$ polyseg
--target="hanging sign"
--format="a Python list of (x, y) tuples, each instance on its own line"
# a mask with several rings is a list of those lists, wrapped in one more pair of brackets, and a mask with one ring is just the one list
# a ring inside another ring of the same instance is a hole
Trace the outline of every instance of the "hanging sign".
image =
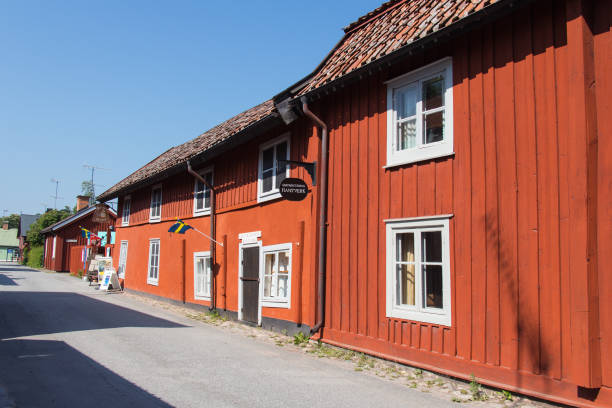
[(308, 192), (308, 188), (306, 184), (303, 180), (296, 178), (285, 178), (281, 183), (279, 189), (281, 196), (290, 201), (301, 201), (306, 197)]

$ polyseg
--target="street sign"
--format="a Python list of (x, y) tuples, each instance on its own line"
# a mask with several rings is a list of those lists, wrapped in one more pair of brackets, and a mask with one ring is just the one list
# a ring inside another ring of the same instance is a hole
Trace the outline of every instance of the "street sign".
[(300, 201), (304, 199), (307, 195), (308, 191), (308, 187), (304, 181), (300, 179), (296, 178), (286, 178), (281, 182), (279, 190), (282, 197), (290, 201)]

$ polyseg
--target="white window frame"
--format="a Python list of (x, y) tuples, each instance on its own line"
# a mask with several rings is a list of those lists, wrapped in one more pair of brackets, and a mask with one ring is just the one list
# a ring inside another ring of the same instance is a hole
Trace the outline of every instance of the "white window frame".
[[(453, 90), (452, 59), (448, 57), (415, 70), (386, 82), (387, 88), (387, 163), (385, 167), (389, 167), (453, 155)], [(444, 75), (446, 89), (444, 95), (444, 124), (443, 133), (444, 137), (442, 141), (426, 144), (422, 143), (423, 132), (422, 91), (422, 83), (441, 73)], [(417, 147), (396, 152), (397, 129), (396, 122), (397, 116), (394, 101), (395, 90), (415, 83), (417, 90), (416, 121)]]
[[(210, 301), (211, 300), (211, 296), (210, 292), (212, 288), (211, 282), (212, 274), (212, 262), (211, 258), (210, 251), (202, 251), (200, 252), (194, 252), (193, 256), (194, 266), (194, 299)], [(202, 258), (211, 260), (211, 267), (209, 272), (207, 273), (208, 277), (208, 283), (209, 293), (198, 293), (197, 282), (197, 262), (198, 258)]]
[[(274, 175), (272, 183), (272, 190), (263, 193), (263, 152), (271, 147), (275, 146), (283, 142), (287, 142), (287, 149), (286, 160), (290, 160), (291, 154), (291, 148), (290, 133), (284, 133), (284, 134), (261, 145), (259, 149), (258, 174), (258, 202), (263, 202), (281, 197), (279, 190), (276, 186), (276, 150), (274, 150), (273, 166), (274, 170)], [(286, 173), (286, 178), (290, 177), (290, 166), (287, 164)]]
[[(260, 293), (261, 305), (265, 307), (285, 308), (289, 309), (291, 305), (291, 287), (292, 265), (292, 243), (284, 243), (275, 245), (263, 246), (260, 251), (260, 266), (259, 270), (260, 274)], [(288, 252), (288, 259), (289, 257), (288, 268), (287, 294), (287, 298), (278, 298), (266, 297), (264, 296), (265, 282), (265, 255), (271, 253), (276, 253), (281, 252)]]
[[(163, 199), (163, 193), (161, 184), (159, 184), (152, 187), (151, 192), (150, 212), (149, 217), (149, 222), (160, 222), (161, 220), (162, 209)], [(155, 216), (153, 216), (154, 201), (153, 200), (154, 196), (154, 192), (157, 190), (161, 191), (160, 192), (159, 209), (159, 215)]]
[(122, 209), (122, 226), (129, 226), (129, 223), (131, 211), (131, 196), (127, 195), (129, 196), (124, 197)]
[(53, 238), (52, 255), (52, 259), (55, 259), (56, 255), (56, 246), (57, 236), (54, 236)]
[[(196, 178), (194, 181), (194, 187), (193, 210), (193, 216), (201, 216), (210, 214), (211, 206), (205, 207), (201, 209), (197, 209), (197, 189), (199, 180)], [(204, 169), (198, 172), (204, 179), (209, 172), (211, 175), (211, 181), (214, 186), (214, 177), (213, 166)], [(206, 185), (205, 185), (203, 190), (204, 196), (209, 189)], [(204, 206), (205, 204), (205, 196), (204, 198)], [(210, 196), (212, 200), (212, 193)]]
[[(439, 216), (385, 220), (386, 228), (386, 317), (396, 318), (448, 326), (452, 325), (451, 300), (450, 254), (449, 220), (452, 215), (443, 215)], [(442, 309), (423, 306), (424, 288), (421, 269), (420, 239), (420, 232), (437, 230), (442, 232), (442, 289), (443, 305)], [(396, 301), (396, 234), (406, 232), (415, 232), (415, 306), (398, 305)]]
[[(147, 283), (151, 285), (158, 286), (159, 281), (160, 265), (161, 249), (160, 238), (153, 238), (149, 240), (149, 254), (148, 258), (147, 277)], [(158, 247), (157, 266), (157, 275), (155, 278), (151, 277), (151, 261), (152, 247), (153, 243), (157, 243)]]
[[(118, 277), (124, 279), (125, 279), (128, 251), (129, 247), (128, 242), (127, 240), (122, 240), (120, 243), (120, 250), (118, 266)], [(123, 251), (124, 243), (125, 245), (125, 251)]]

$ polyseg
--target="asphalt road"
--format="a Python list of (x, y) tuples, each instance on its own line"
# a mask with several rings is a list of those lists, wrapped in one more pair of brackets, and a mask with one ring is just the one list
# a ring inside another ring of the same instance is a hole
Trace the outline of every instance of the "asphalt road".
[(37, 271), (13, 265), (0, 264), (0, 407), (219, 407), (350, 407), (439, 407), (454, 406), (451, 402), (401, 385), (353, 371), (352, 366), (310, 356), (190, 319), (175, 312), (154, 306), (135, 297), (100, 293), (81, 281), (68, 275)]

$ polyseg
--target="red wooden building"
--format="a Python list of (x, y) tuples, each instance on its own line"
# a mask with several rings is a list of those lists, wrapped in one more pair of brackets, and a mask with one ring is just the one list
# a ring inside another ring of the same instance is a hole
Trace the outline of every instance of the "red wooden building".
[[(100, 204), (96, 206), (89, 206), (87, 196), (77, 196), (77, 213), (40, 231), (45, 236), (44, 247), (43, 264), (46, 269), (76, 273), (79, 269), (84, 270), (84, 262), (88, 252), (100, 253), (108, 256), (112, 256), (113, 240), (113, 231), (116, 218), (116, 214), (111, 208), (104, 204)], [(101, 246), (93, 244), (90, 239), (83, 238), (80, 226), (104, 238)]]
[[(183, 302), (214, 306), (245, 321), (294, 330), (314, 329), (326, 342), (466, 379), (473, 373), (480, 382), (563, 403), (585, 406), (612, 406), (612, 275), (599, 254), (612, 247), (612, 128), (606, 117), (612, 109), (612, 1), (439, 1), (390, 1), (347, 27), (343, 38), (313, 73), (274, 98), (231, 119), (191, 141), (167, 151), (98, 197), (103, 201), (118, 197), (121, 217), (116, 223), (121, 250), (113, 254), (125, 273), (126, 288)], [(304, 178), (311, 190), (303, 202), (290, 202), (278, 196), (278, 182), (287, 176)], [(175, 235), (167, 231), (177, 217), (204, 232), (210, 232), (211, 212), (215, 219), (213, 234), (224, 246), (215, 246), (198, 234)], [(318, 163), (316, 186), (302, 167), (285, 168), (285, 159)], [(203, 178), (188, 173), (187, 160)], [(204, 181), (213, 185), (214, 198)]]

